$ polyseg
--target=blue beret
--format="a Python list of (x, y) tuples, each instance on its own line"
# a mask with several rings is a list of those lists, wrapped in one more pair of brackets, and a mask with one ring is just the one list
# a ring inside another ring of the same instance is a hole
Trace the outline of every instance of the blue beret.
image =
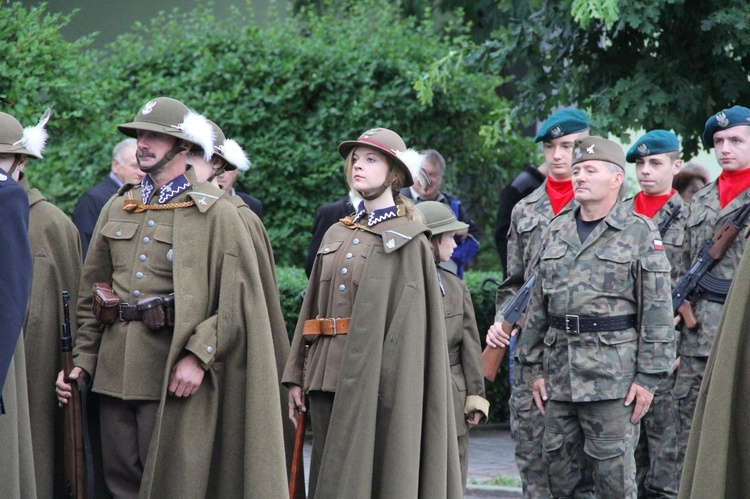
[(680, 144), (676, 135), (669, 131), (657, 129), (650, 131), (638, 139), (628, 151), (626, 155), (626, 161), (633, 164), (638, 158), (680, 150)]
[(730, 108), (723, 110), (712, 116), (706, 122), (702, 138), (704, 146), (708, 149), (713, 148), (713, 137), (716, 132), (729, 128), (743, 125), (750, 126), (750, 109), (740, 106), (734, 106)]
[(588, 129), (590, 125), (587, 115), (582, 111), (575, 109), (565, 109), (556, 112), (549, 116), (541, 126), (534, 140), (536, 142), (546, 142), (562, 136), (581, 132)]

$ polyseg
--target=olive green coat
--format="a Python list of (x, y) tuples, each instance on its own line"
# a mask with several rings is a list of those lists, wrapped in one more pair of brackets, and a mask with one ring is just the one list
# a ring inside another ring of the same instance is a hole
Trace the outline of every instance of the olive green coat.
[[(750, 336), (748, 332), (750, 328), (750, 254), (746, 250), (742, 257), (719, 322), (695, 409), (688, 447), (684, 462), (679, 494), (679, 498), (746, 497), (750, 488), (750, 461), (746, 458), (750, 447), (750, 429), (747, 416), (750, 412), (750, 397), (748, 391), (750, 376)], [(737, 239), (745, 239), (745, 234), (741, 234)]]
[[(267, 408), (280, 406), (278, 380), (269, 312), (255, 247), (236, 207), (224, 197), (221, 190), (208, 184), (192, 187), (188, 195), (197, 205), (175, 211), (172, 239), (174, 249), (173, 270), (176, 322), (167, 363), (164, 369), (161, 399), (140, 491), (140, 497), (283, 497), (287, 492), (281, 417), (278, 411)], [(96, 248), (101, 229), (111, 220), (126, 220), (130, 214), (122, 211), (126, 187), (103, 208), (84, 269), (81, 289), (90, 289), (93, 282), (108, 280), (112, 272), (111, 258)], [(194, 353), (207, 370), (199, 390), (188, 398), (172, 397), (166, 394), (171, 368), (187, 351)], [(90, 311), (91, 295), (85, 292), (79, 300), (79, 335), (76, 343), (77, 363), (94, 371), (107, 368), (96, 364), (99, 329)]]
[[(62, 417), (61, 411), (56, 409), (56, 399), (53, 382), (61, 368), (60, 353), (60, 336), (63, 319), (62, 291), (69, 291), (71, 298), (71, 333), (75, 335), (76, 323), (75, 306), (82, 266), (80, 240), (77, 229), (66, 215), (51, 203), (36, 189), (30, 188), (27, 177), (22, 173), (19, 182), (26, 190), (30, 205), (29, 238), (33, 260), (33, 271), (31, 292), (24, 329), (24, 338), (26, 350), (27, 375), (37, 491), (39, 497), (52, 497), (55, 474), (55, 446), (62, 446), (62, 434), (55, 434), (55, 420)], [(58, 460), (57, 471), (58, 475), (64, 471)]]
[[(317, 484), (316, 497), (445, 498), (462, 497), (462, 492), (442, 301), (432, 254), (425, 234), (430, 234), (422, 224), (406, 222), (383, 234), (383, 240), (374, 244), (368, 253), (353, 308), (350, 326), (339, 372), (330, 424), (324, 451)], [(314, 299), (306, 299), (302, 308), (284, 381), (301, 385), (302, 353), (301, 329), (305, 319), (309, 319)], [(312, 271), (308, 294), (313, 294), (321, 269), (317, 259)]]

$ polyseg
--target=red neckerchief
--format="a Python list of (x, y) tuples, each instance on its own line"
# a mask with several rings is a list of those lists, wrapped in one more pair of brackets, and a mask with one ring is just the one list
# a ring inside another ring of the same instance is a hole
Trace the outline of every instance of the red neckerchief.
[(722, 209), (750, 186), (750, 168), (737, 171), (722, 171), (718, 179), (718, 186), (720, 205)]
[(556, 215), (572, 200), (574, 196), (572, 180), (557, 181), (548, 176), (546, 186), (546, 191), (550, 201), (554, 214)]
[(664, 205), (672, 195), (676, 192), (675, 189), (672, 189), (668, 194), (656, 196), (649, 196), (642, 191), (637, 194), (634, 199), (634, 209), (636, 213), (652, 218)]

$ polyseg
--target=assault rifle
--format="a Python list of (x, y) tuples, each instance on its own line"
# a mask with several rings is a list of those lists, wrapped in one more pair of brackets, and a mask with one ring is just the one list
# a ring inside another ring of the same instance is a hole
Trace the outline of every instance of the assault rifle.
[[(526, 311), (536, 276), (532, 274), (506, 306), (503, 312), (503, 321), (501, 325), (502, 330), (510, 336), (514, 328), (523, 326)], [(499, 368), (502, 363), (506, 348), (502, 347), (495, 348), (486, 346), (482, 353), (483, 371), (484, 376), (490, 381), (494, 382)]]
[(733, 217), (727, 220), (711, 240), (706, 241), (686, 275), (678, 282), (673, 291), (673, 313), (680, 314), (685, 325), (691, 329), (697, 325), (698, 321), (691, 304), (706, 294), (710, 297), (716, 297), (711, 301), (722, 301), (728, 292), (731, 281), (712, 276), (709, 272), (724, 256), (730, 246), (741, 230), (744, 223), (750, 215), (750, 203), (748, 203)]

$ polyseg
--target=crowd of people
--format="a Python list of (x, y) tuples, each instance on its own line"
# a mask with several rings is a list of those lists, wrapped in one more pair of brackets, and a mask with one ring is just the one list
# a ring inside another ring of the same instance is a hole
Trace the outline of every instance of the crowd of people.
[[(1, 221), (5, 259), (0, 346), (0, 437), (10, 444), (0, 464), (0, 488), (6, 497), (56, 497), (72, 493), (61, 462), (61, 413), (74, 407), (76, 386), (88, 395), (84, 414), (91, 436), (86, 497), (288, 497), (388, 497), (463, 497), (467, 481), (469, 428), (488, 418), (479, 328), (486, 328), (487, 349), (509, 349), (511, 430), (525, 497), (678, 497), (734, 496), (746, 489), (742, 462), (731, 461), (747, 437), (742, 425), (741, 374), (750, 345), (741, 339), (750, 289), (733, 277), (748, 271), (743, 252), (750, 221), (750, 109), (734, 105), (707, 118), (703, 146), (714, 150), (722, 174), (712, 183), (703, 167), (683, 163), (679, 139), (667, 130), (648, 130), (626, 153), (619, 144), (590, 133), (589, 116), (577, 109), (556, 110), (540, 127), (534, 140), (543, 146), (544, 165), (529, 165), (502, 193), (495, 236), (506, 276), (497, 291), (495, 323), (478, 325), (462, 271), (479, 249), (479, 232), (460, 200), (442, 189), (447, 162), (437, 150), (414, 150), (392, 129), (372, 128), (338, 146), (349, 194), (316, 210), (306, 266), (309, 280), (290, 345), (280, 303), (272, 247), (262, 222), (262, 202), (232, 188), (237, 174), (251, 166), (247, 154), (221, 127), (176, 99), (161, 96), (142, 105), (132, 121), (116, 127), (126, 138), (113, 148), (110, 176), (79, 199), (72, 221), (33, 187), (23, 169), (30, 158), (42, 160), (50, 112), (26, 129), (11, 115), (0, 113), (0, 201), (6, 209)], [(69, 294), (74, 367), (67, 373), (60, 364), (58, 332), (66, 314), (60, 295)], [(301, 433), (308, 418), (313, 437), (308, 483), (295, 464)], [(525, 318), (505, 327), (508, 302), (529, 287)], [(625, 173), (633, 167), (641, 190), (625, 200)]]

